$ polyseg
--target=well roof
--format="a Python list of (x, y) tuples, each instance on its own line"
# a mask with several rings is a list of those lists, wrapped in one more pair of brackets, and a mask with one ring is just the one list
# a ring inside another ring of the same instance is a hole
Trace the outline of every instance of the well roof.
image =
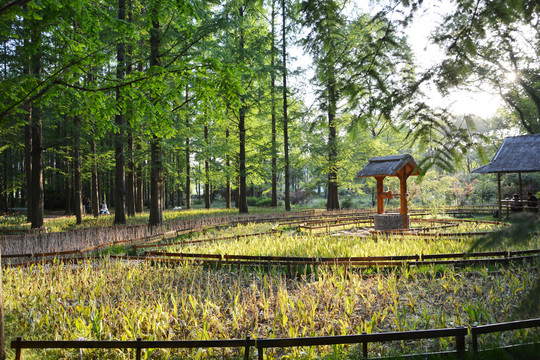
[(376, 157), (371, 158), (368, 163), (357, 175), (357, 177), (382, 176), (396, 176), (399, 171), (406, 167), (407, 167), (407, 176), (413, 175), (417, 175), (421, 172), (413, 158), (410, 154), (404, 154), (398, 155)]
[(489, 164), (483, 166), (473, 170), (473, 173), (505, 173), (528, 172), (535, 172), (540, 171), (540, 134), (528, 135), (506, 138), (501, 146)]

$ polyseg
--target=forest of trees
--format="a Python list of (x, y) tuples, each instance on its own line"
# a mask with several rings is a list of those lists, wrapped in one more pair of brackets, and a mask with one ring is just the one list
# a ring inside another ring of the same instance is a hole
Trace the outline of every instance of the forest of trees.
[[(514, 127), (523, 133), (540, 133), (540, 7), (535, 0), (445, 0), (450, 9), (431, 39), (443, 49), (444, 55), (431, 69), (418, 69), (406, 35), (407, 26), (427, 7), (422, 0), (377, 1), (369, 11), (343, 0), (228, 0), (220, 2), (197, 0), (6, 0), (0, 6), (0, 212), (12, 207), (26, 208), (33, 229), (43, 226), (44, 208), (74, 214), (80, 224), (86, 201), (91, 203), (93, 216), (98, 216), (98, 204), (104, 200), (115, 209), (115, 224), (124, 224), (127, 218), (150, 207), (149, 226), (160, 225), (164, 208), (178, 206), (190, 209), (192, 192), (203, 193), (206, 208), (216, 196), (223, 198), (227, 207), (237, 206), (240, 213), (248, 213), (248, 196), (269, 196), (272, 205), (290, 210), (295, 191), (325, 193), (328, 209), (340, 209), (339, 189), (356, 187), (355, 174), (371, 156), (409, 151), (419, 157), (422, 169), (454, 170), (463, 160), (486, 161), (482, 144), (488, 138), (477, 129), (473, 116), (457, 118), (443, 108), (430, 105), (423, 93), (425, 84), (431, 84), (443, 93), (456, 88), (492, 89), (506, 102), (497, 119), (499, 128)], [(296, 56), (311, 62), (299, 68)]]

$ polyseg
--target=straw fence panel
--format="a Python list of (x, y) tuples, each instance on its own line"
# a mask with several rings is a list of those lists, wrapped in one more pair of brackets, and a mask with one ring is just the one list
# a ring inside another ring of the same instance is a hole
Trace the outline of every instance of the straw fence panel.
[(371, 215), (375, 212), (371, 209), (350, 209), (352, 210), (329, 211), (306, 210), (298, 212), (275, 214), (233, 215), (218, 217), (203, 217), (192, 219), (175, 220), (165, 223), (159, 228), (150, 228), (146, 225), (134, 225), (79, 229), (58, 233), (49, 233), (29, 232), (19, 235), (12, 235), (6, 234), (0, 236), (2, 255), (7, 257), (15, 255), (30, 255), (59, 252), (78, 251), (132, 241), (142, 241), (146, 238), (170, 231), (192, 230), (199, 231), (207, 227), (214, 227), (220, 225), (235, 225), (239, 223), (271, 221), (276, 222), (297, 219), (307, 221), (311, 218), (335, 218), (354, 215)]
[(2, 255), (4, 256), (30, 254), (37, 254), (57, 252), (75, 251), (132, 240), (151, 236), (155, 231), (152, 232), (148, 227), (144, 226), (132, 227), (134, 226), (117, 226), (109, 228), (93, 228), (73, 230), (55, 233), (30, 233), (19, 235), (5, 235), (1, 237)]

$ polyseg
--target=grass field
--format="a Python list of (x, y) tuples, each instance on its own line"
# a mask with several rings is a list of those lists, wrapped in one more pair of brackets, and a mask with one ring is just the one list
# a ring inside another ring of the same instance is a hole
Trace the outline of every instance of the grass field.
[[(268, 338), (335, 335), (427, 329), (493, 323), (539, 316), (537, 308), (524, 306), (523, 299), (538, 280), (538, 263), (524, 263), (502, 266), (458, 268), (442, 265), (387, 269), (377, 268), (345, 272), (342, 267), (307, 267), (293, 277), (279, 268), (208, 267), (190, 263), (172, 265), (156, 262), (113, 260), (106, 256), (102, 259), (67, 265), (59, 262), (22, 268), (5, 268), (3, 274), (6, 332), (8, 342), (19, 336), (27, 340), (72, 340), (76, 339), (117, 340), (132, 340), (140, 337), (145, 340), (199, 339)], [(363, 256), (466, 252), (476, 239), (469, 236), (438, 238), (379, 236), (362, 237), (309, 235), (290, 227), (281, 227), (282, 233), (184, 246), (172, 245), (167, 250), (202, 253), (296, 256)], [(451, 350), (455, 348), (452, 338), (372, 345), (369, 356), (381, 356)], [(278, 349), (265, 352), (266, 358), (329, 358), (338, 359), (359, 357), (360, 349), (355, 346), (329, 346), (325, 347)], [(24, 351), (24, 359), (72, 358), (133, 359), (134, 353), (122, 349), (73, 351), (50, 349)], [(238, 358), (242, 354), (236, 349), (202, 349), (186, 351), (155, 349), (143, 353), (147, 359), (222, 358)], [(235, 226), (191, 236), (191, 240), (224, 237), (276, 230), (276, 224), (262, 223)], [(539, 330), (521, 330), (481, 338), (481, 347), (538, 341)], [(503, 242), (491, 250), (539, 248), (540, 240), (537, 236), (513, 248)], [(497, 226), (465, 223), (448, 231), (460, 232), (480, 230)]]

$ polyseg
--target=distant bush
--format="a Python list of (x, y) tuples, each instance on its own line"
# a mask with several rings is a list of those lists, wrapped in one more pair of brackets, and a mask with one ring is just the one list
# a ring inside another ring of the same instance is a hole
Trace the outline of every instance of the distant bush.
[(257, 206), (266, 207), (271, 207), (272, 205), (272, 200), (271, 198), (263, 197), (264, 198), (259, 198), (257, 202)]
[(353, 208), (354, 206), (353, 199), (350, 197), (348, 197), (344, 199), (341, 204), (341, 208), (346, 209)]
[(272, 199), (267, 197), (263, 197), (259, 198), (255, 197), (247, 197), (248, 206), (267, 207), (271, 207), (272, 205)]

